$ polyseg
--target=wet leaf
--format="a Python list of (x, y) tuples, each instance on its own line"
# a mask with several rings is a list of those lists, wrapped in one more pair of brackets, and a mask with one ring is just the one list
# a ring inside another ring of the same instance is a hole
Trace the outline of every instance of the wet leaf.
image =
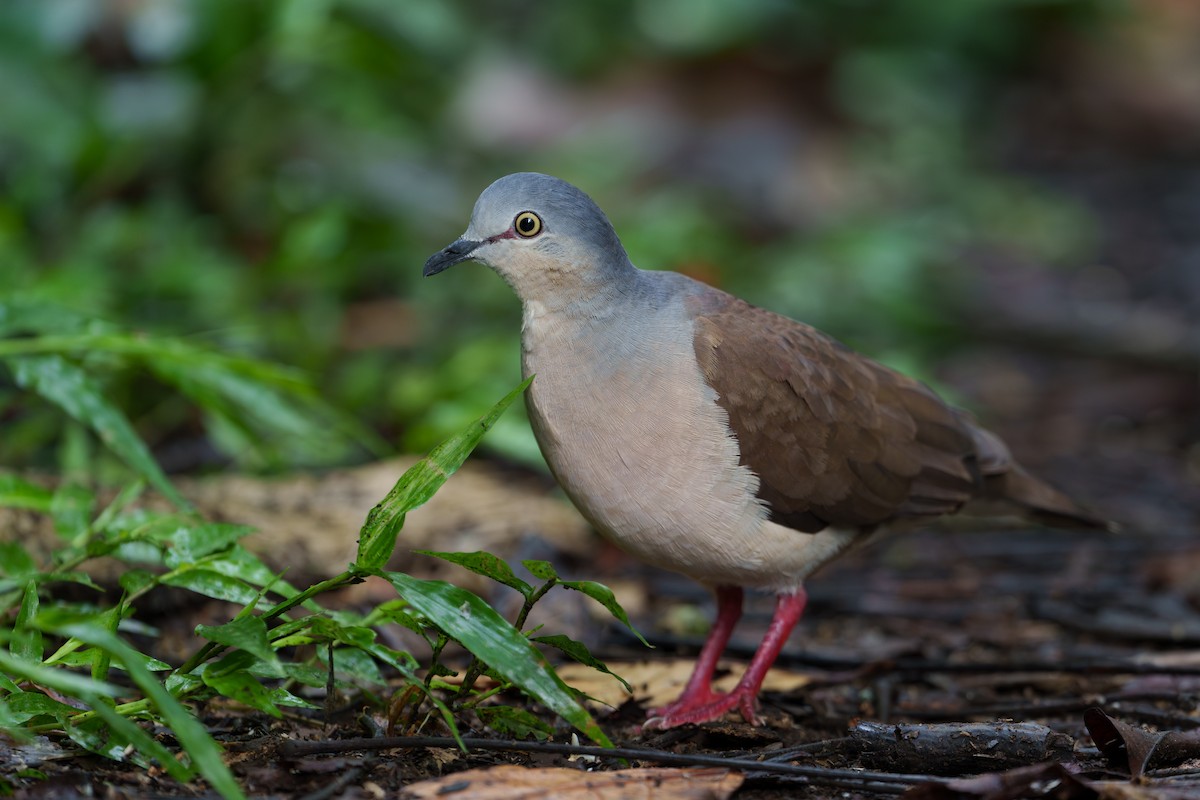
[(558, 649), (576, 661), (599, 671), (610, 675), (622, 684), (627, 692), (632, 692), (632, 686), (620, 676), (612, 673), (604, 663), (593, 656), (585, 645), (564, 635), (549, 635), (545, 636), (533, 637), (532, 640)]
[(182, 588), (216, 599), (247, 605), (257, 601), (258, 593), (251, 587), (242, 581), (229, 577), (210, 569), (194, 568), (168, 574), (161, 579), (163, 583)]
[(481, 417), (459, 433), (434, 448), (428, 456), (406, 471), (385, 498), (371, 510), (360, 533), (356, 566), (365, 571), (382, 568), (391, 557), (398, 533), (408, 512), (428, 501), (445, 482), (462, 464), (486, 433), (509, 406), (530, 384), (532, 377), (520, 384)]
[(606, 746), (612, 746), (607, 737), (533, 645), (485, 602), (473, 593), (441, 581), (420, 580), (402, 573), (378, 572), (392, 583), (403, 598), (441, 630), (455, 639), (494, 670), (556, 713), (594, 741)]
[(506, 562), (496, 556), (486, 552), (445, 552), (422, 550), (415, 550), (416, 553), (435, 557), (453, 563), (515, 589), (527, 598), (534, 592), (533, 587), (516, 576)]
[(517, 739), (533, 738), (539, 741), (546, 741), (553, 733), (553, 727), (524, 709), (508, 706), (482, 706), (474, 709), (485, 725), (498, 733)]
[(533, 576), (543, 581), (554, 580), (558, 578), (557, 572), (549, 562), (541, 560), (523, 560), (521, 563)]
[(595, 600), (605, 607), (613, 616), (621, 622), (647, 647), (653, 647), (649, 643), (632, 624), (627, 614), (617, 601), (613, 592), (605, 585), (590, 581), (561, 581), (560, 585), (580, 592)]
[(256, 678), (244, 670), (212, 674), (207, 671), (202, 675), (203, 682), (223, 696), (278, 718), (282, 718), (282, 713), (275, 704), (273, 694)]
[(277, 668), (279, 667), (279, 660), (269, 640), (266, 625), (260, 617), (249, 615), (236, 618), (230, 622), (219, 626), (197, 625), (196, 633), (213, 642), (245, 651), (262, 661)]
[(209, 523), (181, 529), (171, 537), (171, 546), (166, 555), (165, 562), (168, 567), (174, 568), (187, 563), (194, 563), (205, 556), (228, 548), (244, 537), (252, 533), (254, 529), (248, 526), (219, 523)]

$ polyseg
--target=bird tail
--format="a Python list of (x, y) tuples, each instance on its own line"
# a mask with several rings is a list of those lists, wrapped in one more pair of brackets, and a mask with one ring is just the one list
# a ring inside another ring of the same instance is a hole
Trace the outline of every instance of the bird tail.
[(1004, 442), (991, 432), (977, 425), (969, 414), (959, 411), (959, 417), (971, 434), (975, 444), (982, 487), (981, 496), (967, 504), (967, 513), (991, 515), (1017, 514), (1051, 527), (1099, 530), (1116, 532), (1120, 526), (1083, 508), (1066, 495), (1028, 472), (1014, 459)]
[(1018, 464), (1013, 463), (1007, 471), (984, 476), (984, 499), (992, 501), (1001, 501), (1016, 508), (1024, 516), (1051, 527), (1102, 530), (1115, 533), (1119, 528), (1116, 524), (1096, 515), (1080, 506), (1063, 493), (1029, 473)]

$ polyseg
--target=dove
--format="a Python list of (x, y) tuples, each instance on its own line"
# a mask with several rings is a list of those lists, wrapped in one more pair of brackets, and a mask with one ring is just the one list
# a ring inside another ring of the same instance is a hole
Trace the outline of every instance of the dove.
[[(607, 216), (583, 191), (560, 179), (536, 173), (518, 173), (495, 180), (477, 199), (465, 234), (429, 258), (422, 273), (429, 277), (469, 259), (490, 267), (514, 290), (522, 305), (521, 358), (523, 373), (536, 376), (525, 395), (532, 430), (550, 469), (567, 496), (598, 532), (632, 555), (650, 564), (688, 576), (715, 591), (717, 615), (691, 677), (677, 701), (651, 711), (646, 726), (664, 728), (716, 719), (733, 710), (754, 723), (759, 688), (806, 607), (805, 580), (823, 565), (882, 531), (918, 525), (971, 507), (1016, 514), (1045, 525), (1102, 529), (1109, 525), (1019, 466), (1003, 442), (921, 383), (855, 352), (824, 333), (675, 272), (635, 268)], [(720, 694), (712, 688), (713, 673), (742, 613), (745, 590), (775, 593), (775, 614), (760, 645), (734, 690)]]

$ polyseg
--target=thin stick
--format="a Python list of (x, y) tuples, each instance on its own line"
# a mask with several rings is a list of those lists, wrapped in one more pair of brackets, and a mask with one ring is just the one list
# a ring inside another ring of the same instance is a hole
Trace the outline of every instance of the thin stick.
[[(877, 791), (887, 785), (887, 791), (898, 792), (917, 784), (937, 780), (934, 776), (822, 768), (701, 754), (679, 754), (645, 748), (617, 747), (613, 748), (545, 742), (525, 742), (472, 738), (464, 738), (462, 743), (469, 749), (587, 756), (603, 758), (620, 758), (683, 766), (705, 766), (737, 769), (752, 773), (804, 778), (812, 784), (844, 786), (848, 781), (859, 789), (869, 784)], [(450, 737), (413, 736), (345, 739), (321, 741), (286, 740), (278, 743), (276, 751), (280, 757), (299, 757), (312, 755), (403, 748), (457, 748), (457, 743)]]

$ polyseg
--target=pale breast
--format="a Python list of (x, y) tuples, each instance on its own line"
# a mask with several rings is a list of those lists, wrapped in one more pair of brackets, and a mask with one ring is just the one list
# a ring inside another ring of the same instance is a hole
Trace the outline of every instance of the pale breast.
[(526, 397), (533, 429), (552, 471), (572, 501), (597, 529), (636, 557), (708, 583), (775, 586), (798, 581), (780, 573), (796, 573), (795, 557), (804, 547), (806, 536), (765, 522), (765, 510), (756, 497), (757, 477), (739, 462), (738, 447), (712, 389), (706, 384), (694, 357), (691, 324), (676, 300), (581, 320), (545, 313), (534, 304), (527, 304), (523, 334), (524, 373), (537, 375)]

